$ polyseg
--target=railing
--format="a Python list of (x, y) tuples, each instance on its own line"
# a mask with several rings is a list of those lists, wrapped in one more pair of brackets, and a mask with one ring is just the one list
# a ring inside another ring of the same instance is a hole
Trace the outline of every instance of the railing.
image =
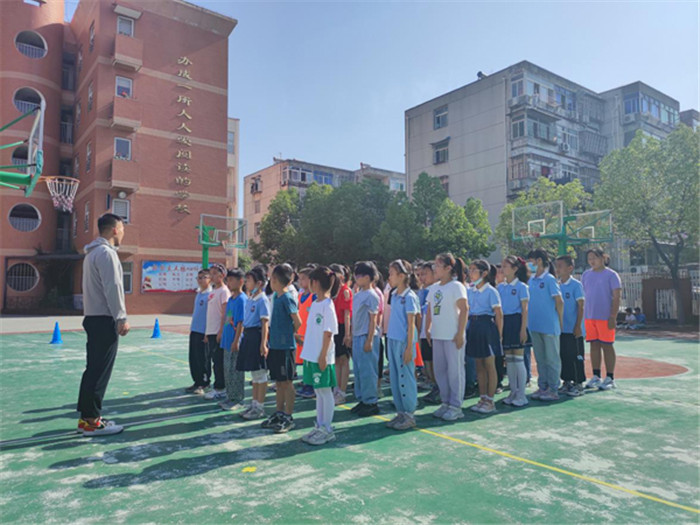
[[(652, 270), (647, 273), (619, 273), (622, 283), (621, 300), (621, 308), (630, 307), (642, 307), (642, 284), (644, 280), (651, 278), (670, 278), (670, 274), (666, 271)], [(666, 320), (677, 319), (677, 302), (675, 290), (670, 289), (656, 291), (656, 298), (657, 318)], [(690, 279), (692, 296), (692, 315), (700, 315), (700, 271), (680, 269), (679, 277), (683, 279)]]
[(15, 157), (13, 156), (11, 160), (12, 160), (12, 164), (16, 166), (25, 165), (29, 162), (27, 158)]
[(64, 67), (62, 70), (62, 89), (71, 91), (75, 91), (75, 69), (72, 67)]
[(71, 251), (71, 233), (70, 228), (58, 228), (56, 231), (56, 251), (65, 253)]
[(33, 231), (39, 227), (40, 221), (38, 218), (30, 218), (16, 217), (10, 216), (9, 220), (12, 226), (17, 230), (23, 232), (29, 232)]
[(73, 144), (73, 134), (72, 123), (68, 122), (60, 122), (60, 142), (67, 144)]
[(30, 58), (43, 58), (47, 54), (47, 50), (44, 48), (20, 42), (16, 42), (16, 46), (19, 51), (24, 55)]
[(40, 107), (40, 103), (36, 103), (28, 101), (15, 99), (14, 102), (15, 107), (22, 113), (26, 113)]

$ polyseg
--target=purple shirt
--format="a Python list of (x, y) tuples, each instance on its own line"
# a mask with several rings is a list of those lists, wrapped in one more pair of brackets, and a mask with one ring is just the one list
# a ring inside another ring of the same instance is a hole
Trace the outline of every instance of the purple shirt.
[(606, 267), (603, 271), (597, 272), (590, 269), (584, 272), (581, 279), (586, 300), (584, 306), (584, 318), (594, 320), (606, 320), (610, 318), (611, 314), (613, 291), (621, 288), (621, 281), (619, 275), (614, 271)]

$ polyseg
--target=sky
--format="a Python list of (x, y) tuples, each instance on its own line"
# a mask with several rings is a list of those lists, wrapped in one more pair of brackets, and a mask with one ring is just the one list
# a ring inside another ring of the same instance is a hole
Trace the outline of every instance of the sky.
[[(476, 72), (493, 73), (524, 59), (598, 92), (640, 80), (680, 101), (681, 110), (699, 107), (699, 2), (626, 2), (497, 2), (290, 2), (237, 2), (226, 0), (189, 0), (198, 5), (239, 20), (229, 40), (229, 116), (240, 118), (239, 178), (271, 165), (275, 155), (348, 169), (358, 169), (361, 163), (404, 172), (404, 112), (409, 108), (476, 80)], [(66, 16), (70, 19), (78, 1), (66, 0)]]

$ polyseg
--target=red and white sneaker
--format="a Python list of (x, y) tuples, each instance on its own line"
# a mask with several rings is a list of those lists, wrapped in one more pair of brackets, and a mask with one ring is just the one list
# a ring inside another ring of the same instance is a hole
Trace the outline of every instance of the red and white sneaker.
[(88, 424), (88, 422), (81, 418), (80, 418), (78, 422), (78, 426), (77, 431), (78, 434), (83, 434), (85, 426), (89, 425)]
[(116, 424), (114, 422), (99, 418), (95, 424), (91, 424), (86, 421), (83, 430), (82, 435), (85, 437), (101, 436), (117, 434), (123, 431), (124, 427)]

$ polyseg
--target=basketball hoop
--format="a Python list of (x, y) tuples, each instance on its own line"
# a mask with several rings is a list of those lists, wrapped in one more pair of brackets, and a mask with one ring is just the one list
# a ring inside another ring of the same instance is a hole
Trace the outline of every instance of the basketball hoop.
[(221, 242), (221, 246), (222, 246), (227, 256), (233, 256), (236, 245), (235, 241), (231, 240), (222, 240)]
[(73, 204), (80, 181), (76, 178), (60, 176), (48, 176), (43, 178), (47, 185), (54, 207), (58, 210), (70, 213), (73, 209)]

